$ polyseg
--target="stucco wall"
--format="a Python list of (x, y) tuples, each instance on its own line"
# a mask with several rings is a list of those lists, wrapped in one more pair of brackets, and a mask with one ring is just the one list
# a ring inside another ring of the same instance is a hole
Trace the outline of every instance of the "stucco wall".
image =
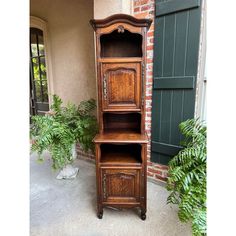
[(132, 13), (132, 1), (130, 0), (94, 0), (94, 18), (97, 19), (101, 19), (110, 16), (110, 15), (119, 13), (130, 14)]
[(52, 66), (53, 82), (54, 92), (62, 98), (64, 102), (71, 101), (78, 104), (82, 100), (91, 98), (96, 98), (96, 86), (94, 57), (94, 47), (93, 30), (88, 21), (93, 18), (93, 0), (40, 0), (30, 0), (30, 15), (38, 17), (46, 21), (47, 23), (51, 50), (50, 50)]

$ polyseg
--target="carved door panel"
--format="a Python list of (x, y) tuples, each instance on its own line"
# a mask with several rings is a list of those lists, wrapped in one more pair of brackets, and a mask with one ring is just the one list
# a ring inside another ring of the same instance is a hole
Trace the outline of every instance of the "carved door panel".
[(118, 169), (103, 169), (102, 174), (102, 190), (103, 194), (102, 194), (104, 203), (105, 202), (116, 203), (120, 203), (139, 202), (140, 198), (140, 170), (138, 169), (124, 170), (123, 168), (122, 170)]
[(125, 63), (111, 63), (113, 64), (105, 63), (102, 66), (102, 86), (103, 90), (102, 92), (103, 96), (102, 100), (103, 110), (106, 111), (114, 110), (119, 111), (126, 110), (124, 111), (130, 110), (139, 111), (141, 108), (141, 104), (140, 100), (141, 94), (141, 66), (140, 62), (136, 63), (132, 62)]

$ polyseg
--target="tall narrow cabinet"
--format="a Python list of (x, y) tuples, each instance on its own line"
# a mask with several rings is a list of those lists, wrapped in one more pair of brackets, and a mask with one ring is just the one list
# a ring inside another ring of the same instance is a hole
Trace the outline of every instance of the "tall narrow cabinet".
[(101, 20), (91, 20), (90, 23), (95, 31), (96, 41), (97, 86), (98, 90), (98, 108), (99, 134), (93, 139), (96, 147), (96, 168), (97, 190), (97, 214), (100, 219), (103, 217), (103, 208), (107, 206), (118, 208), (126, 208), (139, 207), (141, 211), (141, 219), (146, 220), (146, 192), (147, 144), (148, 140), (145, 134), (145, 79), (146, 57), (146, 39), (147, 31), (152, 21), (148, 19), (138, 19), (128, 15), (122, 14), (117, 14)]

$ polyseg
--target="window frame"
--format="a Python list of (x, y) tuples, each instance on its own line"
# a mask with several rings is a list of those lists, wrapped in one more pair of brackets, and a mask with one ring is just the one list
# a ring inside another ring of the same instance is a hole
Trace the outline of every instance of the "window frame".
[(54, 88), (52, 68), (51, 55), (50, 43), (48, 31), (47, 22), (39, 18), (34, 16), (30, 16), (30, 27), (37, 28), (43, 31), (44, 48), (45, 52), (45, 58), (46, 70), (47, 78), (48, 90), (48, 94), (49, 106), (51, 105), (52, 101), (52, 99), (50, 95), (54, 94)]

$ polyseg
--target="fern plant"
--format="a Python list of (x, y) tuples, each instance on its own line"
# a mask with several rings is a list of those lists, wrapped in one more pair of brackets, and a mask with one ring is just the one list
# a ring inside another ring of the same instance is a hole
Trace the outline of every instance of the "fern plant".
[(62, 101), (57, 95), (53, 95), (53, 101), (50, 110), (49, 114), (42, 116), (37, 115), (32, 117), (31, 137), (35, 140), (34, 141), (31, 147), (31, 150), (37, 152), (39, 156), (39, 161), (43, 160), (41, 155), (44, 150), (48, 150), (51, 154), (53, 162), (52, 169), (58, 169), (62, 168), (73, 161), (72, 156), (72, 150), (71, 148), (74, 143), (79, 142), (82, 148), (86, 151), (95, 149), (92, 140), (97, 132), (98, 129), (96, 117), (93, 114), (94, 109), (96, 108), (96, 104), (94, 99), (89, 99), (91, 100), (81, 102), (78, 107), (75, 105), (70, 103), (65, 107), (62, 106)]
[(167, 190), (171, 192), (167, 200), (168, 203), (178, 204), (179, 208), (178, 217), (183, 222), (191, 221), (193, 235), (206, 235), (206, 155), (206, 132), (207, 130), (205, 125), (197, 119), (190, 119), (180, 124), (179, 126), (181, 133), (185, 136), (185, 140), (181, 143), (183, 148), (169, 163), (167, 186)]

